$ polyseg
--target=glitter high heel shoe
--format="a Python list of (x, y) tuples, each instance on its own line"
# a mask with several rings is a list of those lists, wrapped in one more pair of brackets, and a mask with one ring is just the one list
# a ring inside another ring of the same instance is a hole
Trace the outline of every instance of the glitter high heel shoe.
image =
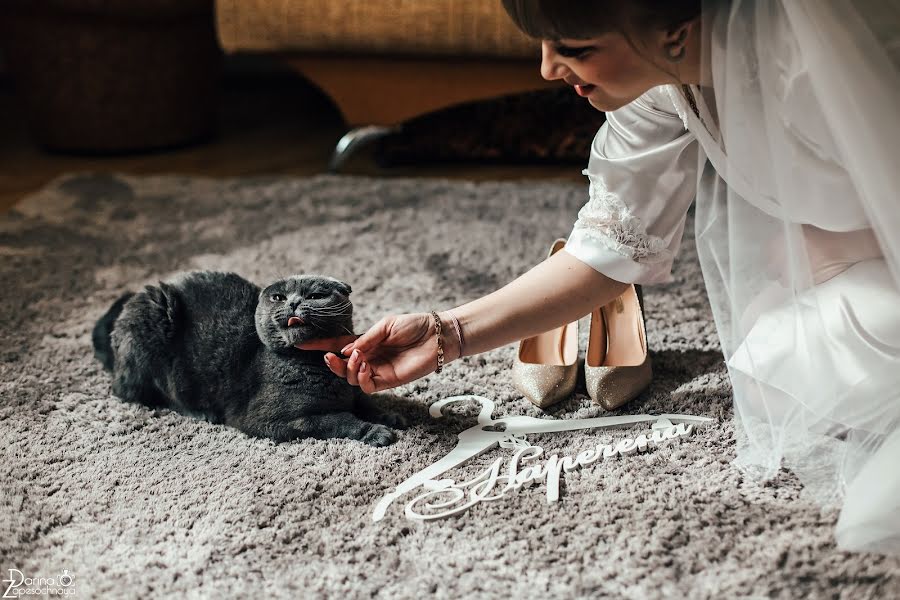
[[(575, 388), (578, 372), (578, 322), (576, 321), (553, 330), (522, 340), (512, 370), (512, 379), (516, 389), (538, 407), (545, 408), (571, 395)], [(565, 239), (556, 239), (549, 252), (548, 257), (553, 255), (564, 247)]]
[(652, 377), (651, 363), (647, 349), (646, 334), (643, 313), (643, 301), (640, 286), (631, 285), (621, 296), (592, 312), (591, 316), (588, 346), (585, 358), (585, 376), (587, 392), (593, 401), (608, 410), (616, 409), (640, 394), (650, 384)]

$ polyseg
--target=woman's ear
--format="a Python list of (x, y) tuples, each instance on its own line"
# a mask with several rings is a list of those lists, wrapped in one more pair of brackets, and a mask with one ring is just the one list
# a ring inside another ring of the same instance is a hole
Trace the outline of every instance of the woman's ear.
[(688, 21), (676, 27), (666, 30), (663, 39), (663, 51), (665, 59), (670, 62), (677, 63), (684, 59), (686, 52), (686, 44), (692, 28), (696, 22)]

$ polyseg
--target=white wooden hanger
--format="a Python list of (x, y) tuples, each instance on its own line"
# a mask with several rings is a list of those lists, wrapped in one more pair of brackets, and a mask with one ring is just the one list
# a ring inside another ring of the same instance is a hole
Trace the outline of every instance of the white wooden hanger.
[[(429, 414), (436, 419), (442, 416), (441, 409), (452, 402), (474, 400), (482, 404), (477, 424), (461, 432), (456, 445), (445, 457), (410, 477), (384, 496), (377, 504), (373, 513), (373, 521), (382, 521), (390, 504), (396, 499), (420, 486), (430, 490), (444, 490), (452, 480), (438, 480), (443, 473), (499, 445), (518, 448), (517, 459), (530, 449), (537, 448), (538, 452), (532, 452), (531, 457), (537, 457), (543, 450), (525, 443), (523, 435), (585, 429), (615, 427), (650, 421), (657, 422), (656, 428), (674, 429), (673, 423), (697, 424), (713, 421), (709, 418), (689, 415), (672, 414), (652, 415), (628, 415), (582, 419), (567, 419), (561, 420), (541, 419), (528, 416), (510, 416), (495, 420), (491, 417), (495, 404), (487, 398), (472, 395), (448, 397), (429, 406)], [(482, 480), (483, 476), (466, 483), (474, 485)], [(682, 429), (682, 434), (690, 433), (690, 427), (686, 430)], [(548, 502), (557, 499), (548, 494)], [(407, 516), (413, 517), (407, 506)], [(575, 467), (566, 466), (567, 471)]]

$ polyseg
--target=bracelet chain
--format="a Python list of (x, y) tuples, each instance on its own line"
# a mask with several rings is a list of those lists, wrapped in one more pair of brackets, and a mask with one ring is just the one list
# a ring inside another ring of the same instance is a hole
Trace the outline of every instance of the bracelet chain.
[(435, 325), (435, 332), (437, 343), (437, 367), (435, 373), (442, 373), (444, 362), (444, 349), (442, 333), (442, 324), (438, 315), (435, 311), (431, 311)]

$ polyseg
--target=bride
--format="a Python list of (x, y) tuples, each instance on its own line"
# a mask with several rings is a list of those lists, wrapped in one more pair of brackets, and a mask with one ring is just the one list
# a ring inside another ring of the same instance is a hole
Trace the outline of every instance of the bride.
[(627, 284), (665, 282), (680, 244), (688, 206), (696, 202), (695, 242), (734, 392), (738, 467), (757, 480), (771, 479), (782, 466), (791, 469), (820, 504), (841, 506), (835, 539), (842, 549), (900, 554), (900, 259), (900, 75), (900, 7), (897, 3), (838, 0), (702, 0), (560, 2), (503, 0), (508, 13), (524, 32), (542, 40), (542, 76), (568, 83), (595, 108), (609, 113), (593, 144), (588, 169), (591, 191), (564, 249), (495, 293), (448, 311), (385, 317), (358, 339), (323, 340), (319, 348), (353, 350), (348, 361), (330, 352), (325, 359), (334, 372), (371, 393), (406, 383), (434, 371), (441, 341), (444, 363), (563, 326), (620, 296)]

